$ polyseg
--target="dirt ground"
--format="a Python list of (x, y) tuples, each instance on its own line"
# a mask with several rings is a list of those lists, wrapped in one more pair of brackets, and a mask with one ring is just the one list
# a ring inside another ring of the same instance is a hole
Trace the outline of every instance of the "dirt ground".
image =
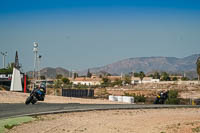
[[(101, 111), (80, 112), (74, 113), (56, 114), (52, 115), (38, 116), (35, 121), (34, 121), (17, 126), (10, 130), (7, 130), (8, 133), (70, 133), (118, 133), (116, 132), (123, 133), (195, 133), (200, 132), (200, 109), (145, 109), (143, 110), (123, 110)], [(96, 104), (94, 103), (105, 104), (114, 103), (107, 100), (91, 99), (71, 98), (56, 96), (47, 96), (44, 102), (51, 103), (83, 103)], [(25, 99), (27, 98), (28, 94), (13, 92), (4, 91), (0, 91), (0, 103), (24, 103)], [(119, 104), (118, 102), (115, 103)]]
[(42, 116), (38, 116), (35, 121), (17, 126), (7, 132), (10, 133), (53, 133), (111, 133), (191, 133), (200, 132), (200, 109), (147, 109), (143, 110), (124, 110), (106, 111), (102, 111), (80, 112), (74, 113), (58, 114)]
[[(58, 96), (46, 95), (45, 98), (44, 103), (73, 103), (90, 104), (114, 104), (112, 103), (119, 104), (124, 104), (122, 103), (116, 102), (112, 102), (106, 99), (89, 99), (77, 98), (73, 98)], [(0, 91), (0, 103), (24, 103), (26, 99), (29, 95), (30, 94), (24, 93), (15, 92), (5, 91)]]
[(124, 95), (124, 93), (134, 94), (139, 95), (143, 95), (147, 97), (154, 97), (159, 93), (164, 90), (165, 91), (170, 90), (174, 90), (174, 89), (178, 91), (179, 93), (179, 98), (190, 99), (200, 99), (200, 84), (176, 84), (178, 83), (170, 84), (155, 84), (148, 83), (150, 84), (141, 84), (129, 86), (125, 86), (120, 88), (107, 88), (107, 92), (110, 94), (117, 95)]

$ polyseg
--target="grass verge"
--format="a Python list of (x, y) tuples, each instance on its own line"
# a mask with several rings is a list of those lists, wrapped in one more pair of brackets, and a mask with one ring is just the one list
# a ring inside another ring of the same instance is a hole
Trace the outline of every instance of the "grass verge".
[(6, 132), (5, 131), (7, 128), (8, 130), (13, 128), (15, 126), (20, 125), (20, 124), (29, 122), (34, 120), (34, 118), (30, 117), (26, 117), (28, 116), (24, 117), (12, 118), (0, 120), (0, 133)]

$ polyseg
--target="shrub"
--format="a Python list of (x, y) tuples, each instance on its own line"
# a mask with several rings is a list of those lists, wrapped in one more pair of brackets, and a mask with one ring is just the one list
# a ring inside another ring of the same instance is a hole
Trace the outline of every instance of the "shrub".
[(184, 81), (188, 81), (190, 79), (186, 77), (182, 77), (181, 80)]
[(170, 98), (172, 99), (167, 99), (165, 103), (168, 104), (179, 104), (180, 102), (181, 101), (177, 98)]
[(173, 81), (177, 81), (179, 79), (177, 77), (173, 77), (172, 80)]
[(143, 95), (135, 95), (134, 98), (135, 102), (145, 102), (146, 101), (146, 97)]
[(17, 124), (10, 125), (8, 124), (4, 126), (6, 129), (11, 129), (15, 126), (17, 126)]
[(168, 94), (168, 98), (165, 103), (168, 104), (179, 104), (180, 103), (180, 99), (178, 99), (178, 91), (176, 90), (170, 90)]
[(192, 132), (200, 132), (200, 127), (195, 127), (197, 128), (192, 128)]
[(98, 88), (98, 92), (97, 90), (95, 95), (100, 98), (108, 98), (109, 94), (106, 89), (107, 88), (100, 88), (99, 90)]
[(177, 98), (178, 96), (178, 91), (176, 90), (170, 90), (168, 94), (168, 98), (170, 99), (173, 98)]
[(136, 95), (135, 93), (131, 94), (125, 92), (124, 95), (127, 96), (133, 96), (134, 98), (134, 102), (137, 102), (135, 103), (140, 102), (146, 102), (146, 97), (144, 95), (140, 95), (142, 94)]

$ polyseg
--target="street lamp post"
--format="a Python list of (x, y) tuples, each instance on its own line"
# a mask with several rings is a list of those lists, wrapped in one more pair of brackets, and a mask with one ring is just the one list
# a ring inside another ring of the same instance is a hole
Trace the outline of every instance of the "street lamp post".
[(1, 52), (1, 54), (3, 57), (3, 68), (5, 68), (5, 57), (7, 56), (7, 52)]
[(38, 77), (40, 80), (40, 64), (42, 56), (40, 54), (38, 57)]
[(33, 77), (35, 80), (36, 76), (36, 66), (38, 59), (38, 43), (34, 42), (33, 44), (34, 48), (33, 47), (34, 57), (34, 66)]

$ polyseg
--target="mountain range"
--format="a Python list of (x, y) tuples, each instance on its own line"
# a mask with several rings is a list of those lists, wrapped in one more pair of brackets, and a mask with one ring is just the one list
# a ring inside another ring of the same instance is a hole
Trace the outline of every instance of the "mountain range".
[[(164, 71), (172, 73), (181, 73), (186, 72), (184, 73), (189, 74), (194, 73), (190, 76), (195, 77), (196, 75), (196, 62), (200, 54), (194, 54), (183, 58), (169, 57), (142, 57), (130, 58), (118, 61), (101, 67), (91, 68), (89, 68), (90, 72), (95, 73), (101, 72), (101, 71), (110, 73), (111, 74), (116, 74), (120, 75), (121, 73), (138, 72), (142, 71), (146, 73), (157, 71), (162, 72), (160, 71)], [(88, 70), (84, 70), (79, 72), (81, 74), (86, 74)]]
[[(121, 73), (125, 74), (131, 72), (137, 72), (142, 71), (146, 73), (157, 71), (161, 72), (162, 71), (173, 73), (183, 73), (183, 72), (187, 74), (191, 77), (195, 77), (196, 75), (196, 62), (200, 54), (194, 54), (183, 58), (169, 57), (142, 57), (130, 58), (118, 61), (101, 67), (89, 68), (90, 72), (98, 74), (99, 73), (108, 73), (116, 75), (120, 75)], [(63, 68), (52, 68), (48, 67), (41, 70), (41, 75), (43, 75), (48, 78), (55, 78), (57, 74), (62, 74), (62, 75), (67, 77), (71, 74), (70, 73), (69, 71)], [(86, 75), (88, 71), (88, 69), (79, 71), (78, 72), (79, 75)]]
[[(71, 73), (72, 72), (70, 72), (66, 69), (59, 67), (55, 68), (47, 67), (45, 69), (44, 67), (41, 71), (40, 69), (40, 75), (47, 77), (45, 78), (55, 79), (57, 75), (61, 74), (62, 75), (65, 77), (69, 77)], [(33, 77), (33, 73), (34, 72), (30, 71), (26, 74), (28, 74), (28, 76), (32, 78)]]

